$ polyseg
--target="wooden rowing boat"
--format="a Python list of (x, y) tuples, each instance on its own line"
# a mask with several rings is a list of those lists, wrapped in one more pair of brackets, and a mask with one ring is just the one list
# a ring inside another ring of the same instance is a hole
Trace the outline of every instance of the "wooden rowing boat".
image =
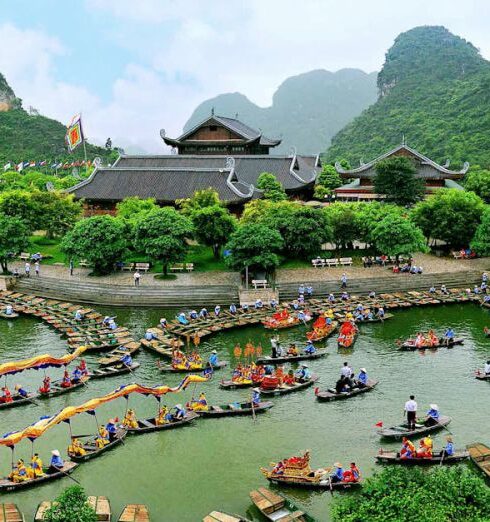
[(379, 381), (371, 379), (368, 379), (367, 386), (360, 388), (353, 388), (350, 392), (338, 393), (333, 389), (329, 389), (325, 391), (319, 391), (315, 390), (315, 394), (318, 401), (326, 401), (341, 400), (350, 398), (357, 395), (371, 391), (377, 385)]
[(49, 470), (47, 473), (40, 477), (17, 483), (12, 481), (8, 478), (0, 479), (0, 491), (3, 492), (16, 491), (22, 489), (26, 489), (50, 481), (62, 478), (69, 474), (77, 467), (77, 463), (68, 461), (64, 463), (63, 468), (59, 471), (49, 473)]
[(115, 438), (105, 446), (98, 448), (95, 441), (99, 436), (93, 436), (83, 444), (83, 448), (87, 453), (84, 455), (77, 455), (69, 453), (68, 454), (71, 460), (75, 462), (83, 462), (95, 458), (108, 451), (112, 449), (116, 446), (122, 443), (127, 433), (126, 429), (118, 426)]
[[(170, 358), (172, 357), (173, 349), (162, 343), (158, 340), (152, 339), (154, 340), (149, 341), (143, 338), (140, 342), (143, 347), (153, 352), (162, 356)], [(180, 347), (183, 343), (180, 341)]]
[(307, 332), (306, 335), (307, 339), (316, 342), (326, 339), (332, 335), (337, 329), (338, 325), (338, 321), (333, 321), (328, 327), (320, 328), (315, 328), (311, 331)]
[[(88, 503), (96, 513), (96, 520), (99, 522), (110, 522), (112, 518), (111, 506), (108, 498), (104, 496), (90, 496), (86, 499)], [(45, 514), (51, 507), (53, 503), (50, 501), (43, 501), (38, 505), (35, 516), (34, 522), (43, 522), (45, 519)]]
[(483, 473), (487, 478), (490, 478), (490, 447), (482, 443), (478, 442), (467, 446), (467, 450), (469, 451), (469, 455), (471, 460)]
[(446, 455), (442, 456), (442, 452), (435, 452), (431, 458), (414, 457), (412, 458), (401, 458), (398, 452), (380, 449), (380, 451), (376, 457), (376, 460), (381, 463), (389, 463), (405, 465), (426, 465), (447, 464), (447, 465), (460, 462), (469, 458), (469, 452), (465, 450), (455, 450), (453, 455), (449, 456)]
[(138, 422), (138, 428), (128, 428), (128, 434), (139, 434), (146, 433), (163, 430), (176, 428), (184, 426), (190, 423), (199, 417), (199, 415), (192, 411), (188, 411), (183, 419), (179, 420), (175, 420), (159, 425), (155, 424), (155, 417), (136, 421)]
[(125, 365), (115, 366), (108, 366), (91, 370), (88, 374), (91, 380), (104, 378), (123, 374), (132, 372), (140, 367), (140, 363), (133, 362), (131, 366), (129, 367)]
[(39, 395), (35, 393), (29, 393), (27, 398), (22, 397), (18, 395), (12, 395), (12, 402), (0, 402), (0, 409), (5, 409), (19, 406), (27, 404), (31, 404)]
[(304, 320), (299, 319), (299, 318), (294, 316), (290, 316), (284, 320), (278, 321), (270, 318), (262, 321), (262, 323), (265, 329), (270, 329), (274, 330), (285, 329), (300, 325), (301, 324), (306, 324), (312, 320), (312, 316), (306, 312), (306, 316)]
[(255, 364), (281, 364), (290, 362), (294, 362), (306, 360), (312, 360), (320, 358), (328, 354), (326, 350), (321, 350), (311, 354), (302, 353), (302, 354), (295, 356), (291, 355), (287, 355), (279, 357), (265, 356), (257, 359)]
[(317, 470), (313, 472), (313, 476), (285, 475), (275, 475), (261, 467), (261, 470), (269, 481), (274, 484), (295, 487), (322, 489), (349, 489), (362, 486), (360, 482), (347, 482), (343, 481), (337, 482), (331, 482), (329, 474), (324, 470)]
[(416, 424), (415, 430), (408, 429), (407, 424), (398, 425), (393, 427), (380, 429), (377, 433), (382, 437), (396, 440), (405, 437), (414, 437), (442, 429), (450, 423), (452, 419), (450, 417), (441, 415), (437, 424), (426, 426), (423, 424)]
[(225, 389), (232, 389), (245, 388), (255, 386), (259, 386), (261, 381), (261, 380), (255, 382), (250, 379), (246, 379), (241, 381), (226, 380), (222, 380), (219, 385), (220, 388)]
[(461, 345), (464, 343), (464, 339), (460, 338), (456, 338), (448, 344), (442, 343), (440, 339), (438, 343), (431, 346), (425, 346), (417, 347), (415, 344), (415, 340), (408, 340), (400, 345), (399, 350), (404, 351), (426, 350), (435, 349), (443, 347), (450, 348), (456, 345)]
[(131, 504), (125, 506), (119, 518), (118, 517), (118, 522), (150, 522), (150, 517), (149, 510), (147, 506), (142, 504)]
[(242, 415), (251, 415), (264, 412), (273, 407), (273, 403), (269, 401), (267, 402), (261, 402), (252, 408), (251, 402), (233, 403), (217, 406), (209, 406), (209, 410), (200, 410), (196, 412), (199, 416), (206, 418), (207, 417), (235, 416)]
[(10, 314), (6, 314), (5, 312), (0, 312), (0, 317), (6, 319), (14, 319), (19, 317), (19, 314), (14, 312)]
[(338, 338), (337, 342), (338, 346), (338, 348), (348, 349), (353, 348), (358, 336), (358, 332), (357, 331), (351, 335), (347, 336), (343, 339)]
[(22, 513), (19, 509), (16, 504), (12, 503), (4, 503), (0, 505), (0, 522), (25, 522), (25, 519)]
[(203, 522), (250, 522), (250, 520), (237, 515), (234, 515), (219, 511), (213, 511), (207, 515), (203, 518)]
[(365, 319), (361, 320), (359, 319), (355, 319), (356, 324), (363, 324), (378, 323), (383, 322), (390, 319), (394, 317), (393, 314), (389, 313), (385, 313), (384, 317), (382, 318), (378, 317), (374, 317), (371, 319)]
[(296, 382), (295, 384), (291, 385), (282, 384), (282, 385), (274, 389), (260, 389), (261, 394), (269, 396), (281, 395), (297, 391), (308, 387), (313, 385), (314, 383), (318, 381), (319, 377), (314, 373), (311, 378), (304, 382)]
[(99, 366), (108, 366), (113, 365), (117, 363), (121, 360), (123, 356), (128, 354), (131, 355), (135, 354), (140, 348), (140, 342), (133, 341), (129, 342), (123, 346), (117, 348), (108, 353), (106, 356), (98, 360)]
[(252, 501), (266, 519), (275, 522), (279, 521), (296, 522), (315, 522), (315, 519), (300, 509), (290, 500), (266, 488), (261, 487), (257, 490), (251, 491), (249, 495)]
[(38, 398), (49, 398), (67, 393), (79, 388), (86, 386), (87, 381), (91, 378), (89, 376), (85, 376), (81, 378), (80, 382), (73, 384), (68, 387), (63, 387), (59, 384), (63, 381), (55, 381), (51, 383), (50, 387), (50, 391), (46, 393), (39, 391)]
[[(159, 371), (165, 372), (180, 373), (184, 373), (201, 372), (210, 367), (207, 363), (203, 363), (200, 367), (196, 367), (182, 368), (178, 367), (176, 368), (171, 365), (166, 365), (158, 364)], [(219, 370), (227, 366), (228, 362), (224, 361), (220, 361), (216, 366), (212, 366), (213, 371)]]

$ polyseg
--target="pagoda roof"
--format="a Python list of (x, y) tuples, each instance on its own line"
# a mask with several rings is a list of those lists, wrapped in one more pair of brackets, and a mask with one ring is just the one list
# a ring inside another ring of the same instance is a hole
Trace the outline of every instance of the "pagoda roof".
[(377, 163), (401, 152), (405, 152), (419, 160), (422, 168), (419, 171), (417, 177), (430, 178), (442, 178), (451, 177), (460, 178), (464, 176), (469, 168), (469, 163), (465, 162), (462, 169), (458, 171), (449, 170), (449, 160), (446, 161), (445, 165), (440, 165), (421, 153), (405, 144), (401, 144), (388, 152), (376, 158), (368, 163), (363, 163), (357, 168), (348, 170), (343, 168), (339, 162), (335, 162), (335, 167), (338, 173), (346, 178), (351, 177), (371, 177), (375, 175), (375, 167)]
[(184, 143), (214, 143), (214, 141), (208, 140), (204, 141), (200, 140), (190, 140), (187, 138), (197, 131), (200, 127), (211, 124), (215, 124), (223, 126), (240, 137), (235, 140), (231, 139), (225, 141), (236, 141), (242, 143), (252, 143), (257, 141), (262, 145), (274, 147), (280, 144), (282, 140), (265, 137), (260, 130), (256, 130), (237, 119), (212, 114), (211, 116), (200, 122), (177, 138), (163, 137), (164, 142), (168, 145), (174, 146)]

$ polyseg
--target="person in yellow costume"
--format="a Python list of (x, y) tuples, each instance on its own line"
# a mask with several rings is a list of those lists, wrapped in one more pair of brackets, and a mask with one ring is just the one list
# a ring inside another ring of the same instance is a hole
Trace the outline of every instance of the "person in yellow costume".
[(206, 397), (204, 392), (201, 392), (197, 401), (193, 401), (191, 402), (191, 406), (194, 411), (208, 411), (209, 407)]
[(125, 415), (123, 420), (122, 425), (127, 428), (138, 428), (138, 424), (134, 409), (128, 409)]
[(24, 482), (29, 480), (27, 469), (22, 459), (19, 459), (16, 465), (10, 474), (8, 478), (12, 481), (16, 483)]
[(348, 321), (353, 321), (354, 319), (353, 314), (350, 312), (348, 312), (345, 317), (345, 320)]
[(28, 473), (30, 476), (30, 478), (35, 478), (42, 477), (44, 474), (43, 467), (43, 463), (38, 454), (36, 452), (32, 457), (31, 461), (31, 465), (29, 469), (28, 468)]
[[(79, 456), (83, 456), (86, 454), (86, 450), (83, 447), (80, 441), (80, 440), (75, 437), (73, 437), (71, 441), (71, 443), (68, 447), (68, 454), (70, 455)], [(96, 441), (97, 447), (100, 447), (97, 443)]]
[(160, 408), (157, 416), (155, 419), (155, 424), (158, 426), (165, 424), (168, 422), (166, 418), (166, 417), (169, 412), (169, 411), (166, 405), (165, 405)]
[(334, 317), (334, 313), (332, 309), (327, 310), (324, 314), (325, 318), (328, 318), (333, 319)]
[(96, 445), (98, 449), (102, 448), (110, 442), (109, 439), (109, 434), (105, 426), (101, 425), (98, 430), (98, 436), (96, 439)]

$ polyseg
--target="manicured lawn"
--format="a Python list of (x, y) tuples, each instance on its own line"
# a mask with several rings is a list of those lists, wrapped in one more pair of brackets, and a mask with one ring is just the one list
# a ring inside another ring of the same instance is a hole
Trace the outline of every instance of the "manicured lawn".
[(31, 236), (30, 241), (29, 253), (33, 254), (34, 253), (39, 252), (44, 255), (49, 255), (53, 257), (43, 260), (43, 264), (49, 265), (60, 262), (65, 262), (65, 255), (61, 252), (59, 247), (60, 243), (60, 239), (48, 239), (44, 236), (34, 235), (36, 236)]

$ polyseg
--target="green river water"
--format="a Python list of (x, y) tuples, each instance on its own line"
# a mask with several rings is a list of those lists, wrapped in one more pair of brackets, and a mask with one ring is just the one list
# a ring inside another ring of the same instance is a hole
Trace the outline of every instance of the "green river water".
[[(377, 390), (346, 401), (318, 403), (311, 388), (274, 399), (275, 406), (268, 412), (257, 417), (200, 419), (190, 426), (165, 432), (127, 437), (123, 446), (79, 467), (73, 474), (89, 494), (109, 496), (115, 516), (128, 503), (144, 503), (149, 506), (153, 522), (198, 521), (213, 509), (237, 513), (254, 520), (262, 520), (248, 498), (249, 490), (268, 484), (259, 471), (259, 467), (310, 449), (313, 467), (323, 467), (339, 460), (346, 465), (354, 459), (366, 477), (375, 470), (374, 457), (380, 445), (374, 424), (382, 420), (386, 426), (401, 422), (404, 403), (411, 392), (415, 394), (421, 411), (435, 401), (443, 413), (454, 417), (450, 426), (457, 448), (476, 440), (490, 442), (487, 417), (490, 383), (474, 380), (474, 370), (490, 357), (490, 339), (483, 337), (483, 327), (490, 324), (489, 313), (472, 304), (396, 311), (394, 318), (383, 324), (362, 325), (360, 335), (351, 354), (338, 354), (335, 337), (327, 341), (329, 355), (309, 365), (320, 377), (320, 388), (329, 387), (334, 383), (345, 359), (357, 370), (364, 365), (370, 376), (381, 380)], [(94, 381), (85, 388), (38, 404), (0, 411), (0, 432), (5, 433), (25, 426), (68, 405), (79, 404), (91, 398), (102, 395), (129, 381), (150, 385), (178, 383), (182, 376), (163, 376), (156, 368), (157, 357), (142, 350), (136, 357), (141, 366), (135, 374)], [(66, 343), (51, 327), (33, 318), (21, 317), (13, 321), (0, 320), (0, 362), (17, 360), (43, 353), (66, 354)], [(423, 354), (395, 351), (394, 340), (431, 328), (439, 331), (450, 324), (465, 341), (464, 346)], [(232, 361), (234, 343), (261, 342), (268, 353), (270, 333), (259, 327), (249, 327), (214, 335), (200, 345), (204, 355), (216, 347), (222, 359)], [(66, 478), (41, 487), (3, 496), (0, 500), (17, 502), (30, 522), (39, 501), (54, 497), (74, 482)], [(117, 313), (117, 321), (141, 338), (146, 327), (156, 325), (161, 315), (172, 316), (169, 311), (139, 309), (109, 310), (99, 307), (101, 313)], [(281, 489), (320, 521), (329, 520), (330, 493), (289, 489)], [(210, 403), (226, 403), (249, 398), (250, 390), (220, 390), (217, 381), (230, 375), (229, 369), (216, 374), (212, 381), (198, 386), (196, 391), (205, 390)], [(68, 441), (68, 426), (62, 423), (35, 442), (35, 448), (46, 463), (52, 448), (58, 448), (64, 455)], [(130, 403), (140, 418), (153, 415), (158, 405), (153, 397), (131, 396)], [(97, 409), (99, 421), (124, 414), (125, 400), (121, 399)], [(84, 434), (96, 430), (93, 417), (83, 414), (72, 419), (73, 433)], [(27, 383), (31, 390), (39, 385), (43, 373), (31, 371), (9, 378), (9, 384)], [(279, 332), (282, 343), (305, 340), (305, 327)], [(10, 470), (10, 449), (0, 447), (0, 473), (5, 476)], [(162, 402), (170, 405), (189, 400), (193, 386), (179, 395), (167, 395)], [(30, 458), (31, 444), (26, 440), (16, 447), (16, 457)], [(443, 442), (445, 432), (434, 435), (436, 449)], [(60, 376), (60, 370), (49, 370), (52, 377)], [(87, 362), (94, 365), (95, 357), (88, 356)], [(385, 447), (399, 446), (385, 443)]]

